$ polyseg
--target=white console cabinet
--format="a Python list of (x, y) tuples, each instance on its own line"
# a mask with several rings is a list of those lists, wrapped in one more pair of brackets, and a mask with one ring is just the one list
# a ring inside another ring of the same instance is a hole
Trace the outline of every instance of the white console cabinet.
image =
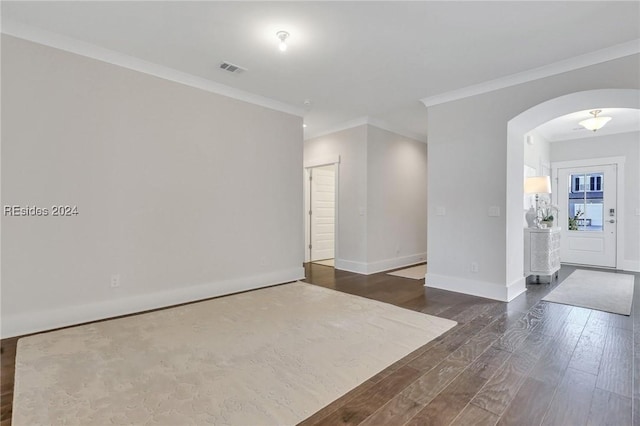
[(543, 229), (531, 228), (524, 228), (524, 276), (527, 277), (532, 275), (548, 277), (549, 282), (555, 276), (560, 268), (560, 227)]

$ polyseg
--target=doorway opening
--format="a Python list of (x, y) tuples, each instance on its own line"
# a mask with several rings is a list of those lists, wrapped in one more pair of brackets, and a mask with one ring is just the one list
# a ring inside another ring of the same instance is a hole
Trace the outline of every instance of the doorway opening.
[[(638, 109), (638, 97), (640, 89), (596, 89), (564, 95), (541, 103), (525, 111), (508, 121), (507, 128), (507, 170), (506, 189), (507, 197), (506, 214), (507, 242), (506, 259), (507, 269), (506, 273), (510, 299), (526, 290), (526, 279), (523, 274), (524, 240), (522, 229), (524, 224), (522, 202), (524, 178), (523, 171), (526, 137), (530, 131), (556, 118), (578, 111), (593, 110), (595, 105), (606, 108), (627, 108)], [(625, 225), (624, 195), (621, 180), (624, 175), (618, 166), (618, 194), (615, 222), (617, 233), (615, 245), (615, 267), (625, 269), (624, 264), (637, 268), (635, 260), (628, 263), (625, 259), (625, 236), (627, 232)], [(608, 217), (610, 208), (606, 207), (603, 214), (603, 229), (607, 228), (607, 220), (613, 220)], [(559, 221), (559, 225), (568, 227), (568, 216)], [(604, 164), (604, 158), (598, 158), (599, 162), (591, 165)], [(558, 174), (551, 173), (553, 183)], [(568, 211), (567, 205), (564, 214)]]
[(336, 164), (330, 164), (305, 168), (305, 213), (305, 262), (310, 262), (330, 267), (335, 267), (336, 225)]

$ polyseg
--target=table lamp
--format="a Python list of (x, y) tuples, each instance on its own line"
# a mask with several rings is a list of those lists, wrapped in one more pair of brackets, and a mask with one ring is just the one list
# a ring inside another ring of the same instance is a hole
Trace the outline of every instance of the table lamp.
[(551, 194), (551, 185), (550, 176), (535, 176), (533, 177), (526, 177), (524, 184), (524, 190), (525, 194), (535, 194), (536, 210), (536, 219), (538, 214), (539, 206), (539, 194)]

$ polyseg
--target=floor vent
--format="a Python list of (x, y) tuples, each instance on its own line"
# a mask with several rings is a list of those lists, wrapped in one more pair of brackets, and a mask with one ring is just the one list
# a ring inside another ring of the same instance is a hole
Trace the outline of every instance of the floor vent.
[(220, 64), (220, 69), (233, 73), (238, 74), (245, 72), (247, 69), (231, 63), (225, 61)]

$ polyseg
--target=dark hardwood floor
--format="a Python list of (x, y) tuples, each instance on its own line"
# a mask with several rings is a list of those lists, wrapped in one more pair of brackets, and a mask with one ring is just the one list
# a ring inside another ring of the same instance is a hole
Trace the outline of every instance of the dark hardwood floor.
[[(576, 268), (563, 266), (557, 282), (550, 284), (530, 284), (526, 293), (507, 303), (424, 287), (424, 280), (414, 280), (391, 276), (382, 273), (364, 276), (314, 264), (306, 264), (307, 282), (457, 321), (457, 326), (382, 371), (301, 423), (305, 425), (507, 425), (640, 425), (640, 274), (636, 274), (633, 310), (630, 317), (539, 301)], [(10, 425), (11, 417), (17, 337), (1, 340), (1, 365), (0, 426)]]
[(640, 274), (636, 274), (633, 310), (630, 317), (540, 301), (576, 268), (563, 265), (557, 282), (550, 284), (530, 284), (526, 293), (507, 303), (424, 287), (424, 280), (412, 280), (381, 274), (362, 276), (319, 265), (307, 265), (307, 282), (457, 321), (456, 327), (391, 366), (304, 421), (303, 425), (566, 425), (640, 425)]

